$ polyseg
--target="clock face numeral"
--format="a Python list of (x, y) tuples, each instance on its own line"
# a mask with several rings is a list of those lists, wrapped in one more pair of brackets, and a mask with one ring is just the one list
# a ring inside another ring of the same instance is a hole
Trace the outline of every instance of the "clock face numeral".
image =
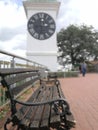
[(34, 34), (35, 32), (36, 31), (32, 28), (30, 28), (29, 32), (30, 30), (30, 33)]
[(56, 25), (54, 19), (49, 15), (45, 13), (41, 12), (42, 13), (37, 13), (32, 16), (29, 20), (27, 25), (28, 29), (28, 30), (31, 35), (32, 36), (37, 39), (42, 40), (48, 39), (49, 38), (54, 34), (56, 27)]
[(34, 36), (37, 40), (39, 36), (39, 34), (38, 33), (34, 33), (33, 37)]
[(55, 25), (54, 24), (50, 24), (50, 28), (53, 29), (55, 29)]
[(33, 24), (29, 24), (28, 26), (29, 28), (33, 28)]
[(45, 33), (46, 38), (49, 38), (51, 36), (47, 33)]
[(44, 40), (44, 35), (42, 34), (41, 33), (39, 39), (42, 40)]
[(40, 13), (38, 14), (39, 18), (44, 18), (44, 13)]
[(52, 34), (53, 34), (53, 30), (49, 29), (49, 33)]

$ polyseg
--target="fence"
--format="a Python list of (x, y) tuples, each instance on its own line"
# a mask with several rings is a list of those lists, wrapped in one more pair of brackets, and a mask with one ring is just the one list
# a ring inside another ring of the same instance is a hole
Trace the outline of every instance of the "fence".
[[(27, 59), (16, 55), (5, 51), (0, 50), (0, 69), (3, 68), (16, 68), (23, 67), (21, 68), (26, 68), (30, 67), (29, 68), (37, 69), (41, 70), (39, 69), (49, 69), (47, 67), (43, 65)], [(1, 83), (0, 84), (0, 107), (5, 104), (6, 104), (8, 100), (5, 95), (5, 88), (2, 87)], [(1, 81), (1, 77), (0, 76), (0, 81)]]

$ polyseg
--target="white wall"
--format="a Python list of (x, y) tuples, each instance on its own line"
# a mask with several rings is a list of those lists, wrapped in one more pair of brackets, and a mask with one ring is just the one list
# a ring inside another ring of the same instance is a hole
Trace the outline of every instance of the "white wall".
[(46, 66), (48, 66), (48, 67), (50, 70), (55, 72), (56, 70), (57, 72), (58, 65), (57, 60), (57, 56), (52, 56), (54, 55), (50, 56), (41, 56), (35, 55), (37, 56), (33, 55), (35, 56), (29, 56), (28, 54), (28, 57), (29, 59), (37, 62)]

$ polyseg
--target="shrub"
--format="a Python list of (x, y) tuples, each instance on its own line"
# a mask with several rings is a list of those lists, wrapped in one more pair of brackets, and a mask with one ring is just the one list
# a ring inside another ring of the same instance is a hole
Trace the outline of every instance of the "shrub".
[(79, 72), (77, 71), (69, 71), (67, 72), (57, 72), (57, 75), (59, 78), (64, 77), (78, 77), (79, 76)]

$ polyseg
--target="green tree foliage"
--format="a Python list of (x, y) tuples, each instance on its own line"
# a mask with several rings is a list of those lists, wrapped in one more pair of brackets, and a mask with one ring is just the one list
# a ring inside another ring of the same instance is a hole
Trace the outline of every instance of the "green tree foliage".
[(59, 53), (58, 59), (59, 63), (63, 65), (71, 63), (73, 65), (77, 64), (84, 60), (88, 60), (88, 62), (91, 58), (93, 60), (98, 59), (98, 32), (91, 26), (87, 27), (89, 26), (83, 25), (79, 26), (73, 25), (68, 26), (66, 29), (61, 29), (59, 33), (57, 35), (57, 42)]

